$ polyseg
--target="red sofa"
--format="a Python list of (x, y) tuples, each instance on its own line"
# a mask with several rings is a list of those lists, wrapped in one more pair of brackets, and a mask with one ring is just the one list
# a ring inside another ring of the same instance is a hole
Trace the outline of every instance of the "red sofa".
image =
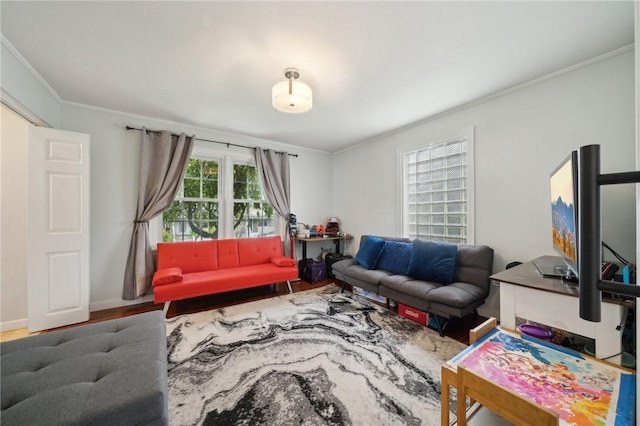
[(290, 280), (298, 279), (298, 269), (294, 259), (283, 256), (281, 237), (276, 237), (228, 239), (191, 242), (157, 243), (157, 270), (153, 277), (154, 303), (165, 303), (164, 310), (165, 316), (171, 301), (242, 289), (286, 281), (291, 293)]

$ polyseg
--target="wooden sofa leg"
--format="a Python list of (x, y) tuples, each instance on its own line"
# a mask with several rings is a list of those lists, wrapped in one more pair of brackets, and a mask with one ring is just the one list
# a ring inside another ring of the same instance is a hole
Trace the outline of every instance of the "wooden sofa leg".
[(289, 293), (293, 293), (290, 281), (288, 280), (287, 279), (288, 290), (289, 288)]
[(164, 306), (163, 311), (164, 316), (166, 317), (169, 307), (171, 302), (170, 301), (166, 301), (168, 302), (165, 302)]

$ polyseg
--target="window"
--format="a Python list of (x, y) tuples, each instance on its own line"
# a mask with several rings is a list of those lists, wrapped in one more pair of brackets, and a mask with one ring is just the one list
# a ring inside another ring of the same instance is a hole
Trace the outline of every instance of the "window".
[(263, 195), (257, 169), (249, 155), (221, 153), (214, 150), (196, 146), (177, 195), (170, 208), (162, 214), (162, 242), (202, 240), (241, 237), (258, 237), (275, 234), (278, 217)]
[(235, 237), (256, 237), (270, 235), (274, 235), (276, 227), (276, 218), (272, 207), (262, 199), (264, 198), (260, 184), (257, 168), (253, 165), (239, 164), (233, 164), (233, 218), (234, 222), (233, 227)]
[(456, 244), (473, 243), (473, 128), (455, 136), (400, 152), (403, 168), (402, 182), (403, 194), (402, 214), (403, 222), (403, 234), (409, 237)]
[(189, 163), (182, 184), (176, 197), (170, 208), (163, 213), (163, 242), (208, 239), (217, 239), (219, 231), (219, 209), (220, 201), (218, 197), (219, 192), (219, 161), (196, 158), (192, 158)]

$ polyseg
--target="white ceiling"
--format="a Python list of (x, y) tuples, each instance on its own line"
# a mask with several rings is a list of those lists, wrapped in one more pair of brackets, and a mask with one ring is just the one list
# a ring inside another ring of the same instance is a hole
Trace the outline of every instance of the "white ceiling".
[[(542, 76), (633, 43), (633, 1), (506, 2), (462, 1), (387, 2), (141, 2), (15, 2), (1, 1), (1, 32), (64, 101), (84, 104), (327, 151), (334, 152), (452, 108)], [(283, 69), (293, 66), (301, 71), (301, 79), (313, 88), (314, 108), (305, 115), (286, 115), (273, 110), (270, 99), (272, 86), (283, 79)]]

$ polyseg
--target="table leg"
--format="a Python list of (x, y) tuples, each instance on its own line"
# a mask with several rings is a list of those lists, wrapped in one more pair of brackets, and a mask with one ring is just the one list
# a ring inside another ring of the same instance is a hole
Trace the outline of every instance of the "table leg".
[(449, 426), (450, 422), (449, 414), (450, 412), (450, 389), (452, 384), (455, 384), (456, 374), (446, 364), (441, 366), (441, 426)]

